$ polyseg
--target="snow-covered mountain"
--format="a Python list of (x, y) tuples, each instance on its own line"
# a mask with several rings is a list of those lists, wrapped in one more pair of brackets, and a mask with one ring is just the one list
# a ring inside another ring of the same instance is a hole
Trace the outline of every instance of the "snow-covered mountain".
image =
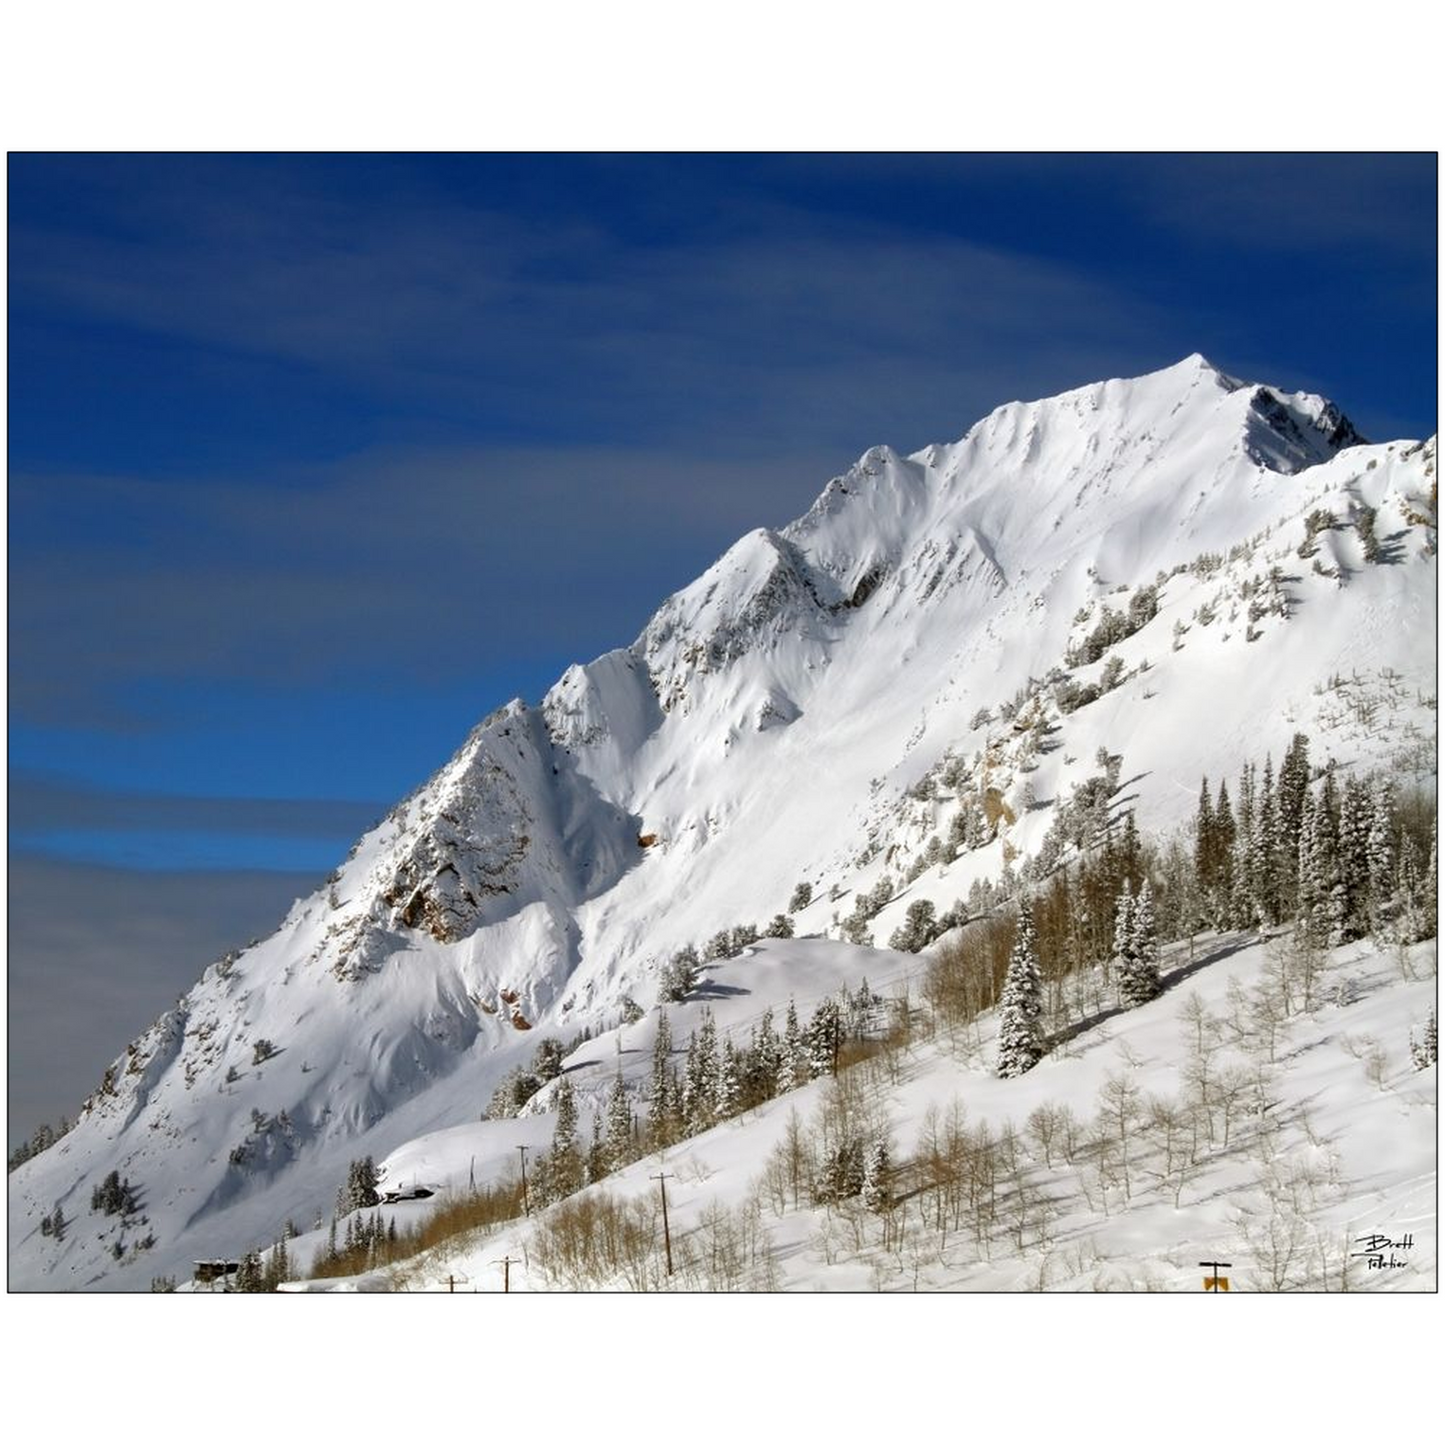
[[(874, 447), (786, 528), (749, 532), (695, 582), (665, 601), (633, 644), (568, 670), (536, 707), (517, 699), (485, 718), (443, 769), (363, 838), (317, 894), (297, 902), (273, 936), (218, 962), (110, 1068), (72, 1133), (10, 1175), (11, 1288), (147, 1289), (151, 1278), (271, 1240), (288, 1218), (306, 1229), (329, 1210), (350, 1159), (478, 1120), (497, 1082), (546, 1034), (614, 1028), (628, 1000), (653, 1005), (664, 959), (727, 928), (765, 924), (807, 880), (815, 901), (793, 912), (798, 932), (837, 937), (853, 896), (889, 872), (912, 882), (872, 923), (882, 943), (919, 897), (944, 907), (1041, 848), (1058, 804), (1095, 771), (1100, 747), (1118, 756), (1141, 830), (1168, 830), (1190, 815), (1203, 773), (1219, 779), (1304, 731), (1344, 768), (1434, 774), (1435, 441), (1367, 445), (1331, 402), (1230, 379), (1197, 355), (1161, 372), (998, 408), (957, 441), (904, 456)], [(988, 834), (952, 858), (928, 846), (949, 829), (967, 793), (992, 799)], [(87, 1206), (111, 1170), (131, 1181), (144, 1222), (125, 1229)], [(549, 1135), (525, 1118), (493, 1126), (501, 1151)], [(1044, 753), (1017, 719), (1047, 710), (1058, 742)], [(58, 1240), (40, 1225), (58, 1203), (72, 1226)]]

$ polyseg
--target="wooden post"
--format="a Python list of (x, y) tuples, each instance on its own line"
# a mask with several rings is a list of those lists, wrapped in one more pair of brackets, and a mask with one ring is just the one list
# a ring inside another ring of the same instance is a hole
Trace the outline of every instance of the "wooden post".
[(673, 1272), (673, 1267), (670, 1243), (670, 1234), (665, 1186), (665, 1179), (675, 1176), (660, 1172), (657, 1176), (650, 1176), (658, 1181), (660, 1186), (666, 1262), (666, 1271), (669, 1277)]
[(510, 1256), (506, 1256), (500, 1261), (494, 1261), (502, 1265), (504, 1272), (504, 1293), (509, 1293), (510, 1264), (521, 1261), (513, 1260)]
[(530, 1212), (525, 1167), (525, 1156), (530, 1146), (519, 1144), (517, 1148), (521, 1157), (521, 1179), (524, 1214), (529, 1216)]

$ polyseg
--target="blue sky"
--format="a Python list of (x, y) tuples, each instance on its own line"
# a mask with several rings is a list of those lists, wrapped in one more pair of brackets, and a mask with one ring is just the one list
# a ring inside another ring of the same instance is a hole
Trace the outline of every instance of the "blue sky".
[[(751, 526), (783, 524), (866, 447), (884, 440), (906, 451), (956, 436), (997, 403), (1166, 365), (1197, 349), (1234, 374), (1331, 395), (1369, 437), (1426, 435), (1436, 428), (1435, 156), (228, 157), (12, 155), (9, 161), (9, 643), (12, 908), (24, 947), (32, 888), (16, 891), (17, 860), (64, 892), (68, 869), (86, 888), (101, 951), (115, 910), (149, 911), (181, 875), (200, 919), (211, 887), (240, 925), (250, 879), (258, 932), (275, 920), (279, 897), (331, 869), (359, 831), (442, 762), (479, 716), (516, 693), (536, 699), (567, 664), (631, 640), (653, 608)], [(180, 987), (200, 970), (211, 935), (177, 926), (168, 942)], [(95, 1073), (129, 1032), (90, 1059)]]

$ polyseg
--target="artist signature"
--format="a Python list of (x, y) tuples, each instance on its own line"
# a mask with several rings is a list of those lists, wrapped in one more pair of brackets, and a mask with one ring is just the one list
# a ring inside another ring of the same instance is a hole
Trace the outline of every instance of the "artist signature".
[(1351, 1254), (1350, 1258), (1364, 1258), (1368, 1270), (1406, 1268), (1408, 1261), (1400, 1256), (1414, 1248), (1413, 1234), (1407, 1233), (1396, 1239), (1383, 1234), (1375, 1233), (1358, 1237), (1354, 1242), (1361, 1244), (1364, 1248)]

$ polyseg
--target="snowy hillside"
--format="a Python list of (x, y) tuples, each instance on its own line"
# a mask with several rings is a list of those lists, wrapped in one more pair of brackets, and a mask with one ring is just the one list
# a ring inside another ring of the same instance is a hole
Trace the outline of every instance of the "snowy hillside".
[[(1314, 762), (1433, 787), (1435, 724), (1435, 442), (1365, 445), (1331, 403), (1228, 379), (1196, 355), (1162, 372), (999, 408), (957, 442), (909, 455), (875, 447), (788, 527), (748, 533), (696, 581), (665, 602), (632, 645), (568, 670), (537, 707), (516, 700), (484, 719), (445, 768), (369, 833), (316, 895), (298, 902), (273, 936), (219, 962), (113, 1065), (69, 1135), (10, 1174), (11, 1287), (134, 1289), (274, 1239), (288, 1219), (305, 1232), (326, 1219), (352, 1159), (393, 1156), (391, 1179), (432, 1169), (495, 1177), (519, 1145), (550, 1141), (549, 1088), (522, 1118), (478, 1123), (499, 1083), (547, 1038), (591, 1034), (598, 1079), (616, 1050), (648, 1050), (653, 1021), (621, 1022), (657, 1003), (664, 964), (680, 950), (788, 913), (800, 940), (715, 968), (708, 997), (721, 1027), (742, 1026), (768, 1002), (822, 994), (865, 973), (879, 987), (922, 965), (882, 949), (920, 901), (945, 914), (974, 888), (1056, 850), (1062, 810), (1114, 758), (1111, 808), (1154, 837), (1191, 821), (1203, 774), (1217, 781), (1309, 734)], [(134, 1210), (93, 1212), (92, 1193), (114, 1171), (134, 1186)], [(918, 1063), (921, 1093), (897, 1100), (900, 1120), (914, 1118), (932, 1065)], [(1167, 1057), (1164, 1027), (1136, 1047)], [(69, 1228), (42, 1230), (58, 1204)]]
[[(994, 1024), (912, 1040), (841, 1077), (822, 1079), (625, 1168), (549, 1212), (363, 1275), (286, 1288), (501, 1291), (506, 1257), (509, 1289), (1200, 1290), (1200, 1260), (1223, 1260), (1234, 1289), (1433, 1290), (1436, 1278), (1435, 1195), (1436, 1070), (1417, 1070), (1408, 1049), (1411, 1022), (1425, 1017), (1435, 998), (1433, 943), (1399, 956), (1356, 945), (1335, 950), (1320, 969), (1318, 1006), (1290, 1013), (1271, 1034), (1258, 1028), (1257, 999), (1278, 984), (1271, 947), (1233, 934), (1200, 941), (1193, 962), (1182, 948), (1165, 960), (1166, 994), (1126, 1014), (1108, 1010), (1020, 1080), (993, 1077)], [(809, 1197), (826, 1134), (842, 1114), (868, 1119), (894, 1161), (891, 1207), (869, 1208), (862, 1197), (823, 1204)], [(747, 1006), (786, 1006), (785, 984), (859, 983), (859, 969), (881, 961), (844, 945), (777, 943), (717, 974), (748, 989)], [(460, 1188), (494, 1124), (428, 1136), (384, 1160), (386, 1176)], [(593, 1044), (568, 1061), (579, 1082), (620, 1071), (642, 1092), (646, 1070), (643, 1024), (620, 1058)], [(666, 1174), (674, 1273), (667, 1275), (657, 1174)], [(406, 1225), (424, 1206), (404, 1202), (379, 1212)], [(742, 1010), (712, 1004), (722, 1029), (739, 1030)], [(316, 1235), (292, 1245), (302, 1259), (322, 1243)], [(1201, 1076), (1214, 1099), (1210, 1110), (1198, 1105)], [(1373, 1235), (1409, 1245), (1370, 1247)]]

